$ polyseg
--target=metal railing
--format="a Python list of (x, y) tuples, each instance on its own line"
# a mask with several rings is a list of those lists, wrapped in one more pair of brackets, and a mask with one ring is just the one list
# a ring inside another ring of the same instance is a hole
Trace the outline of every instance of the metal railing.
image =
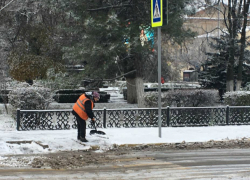
[[(250, 106), (223, 106), (221, 107), (170, 107), (162, 108), (162, 127), (173, 127), (196, 126), (230, 125), (250, 125)], [(147, 127), (158, 127), (158, 108), (131, 108), (129, 109), (95, 109), (94, 114), (96, 118), (96, 124), (98, 128), (124, 128)], [(71, 113), (72, 109), (67, 109), (65, 110), (17, 110), (17, 130), (53, 130), (77, 128), (76, 120), (73, 114)], [(92, 128), (92, 127), (88, 120), (87, 128)]]

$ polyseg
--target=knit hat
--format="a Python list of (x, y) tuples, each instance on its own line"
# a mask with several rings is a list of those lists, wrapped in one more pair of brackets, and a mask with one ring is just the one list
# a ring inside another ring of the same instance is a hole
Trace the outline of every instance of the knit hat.
[(94, 98), (96, 98), (100, 99), (100, 94), (98, 92), (94, 91), (93, 90), (92, 94)]

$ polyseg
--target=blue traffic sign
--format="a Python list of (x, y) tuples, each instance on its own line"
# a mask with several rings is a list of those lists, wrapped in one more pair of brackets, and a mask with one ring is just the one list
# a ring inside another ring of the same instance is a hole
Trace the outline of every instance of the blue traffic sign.
[(151, 0), (151, 21), (152, 27), (157, 27), (162, 26), (163, 18), (162, 9), (163, 3), (162, 5), (162, 0)]

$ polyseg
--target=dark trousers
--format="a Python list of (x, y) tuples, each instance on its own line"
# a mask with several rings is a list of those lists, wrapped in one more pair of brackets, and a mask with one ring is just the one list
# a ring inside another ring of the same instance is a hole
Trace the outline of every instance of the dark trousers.
[(85, 138), (86, 134), (86, 121), (76, 116), (77, 126), (78, 132), (77, 137), (80, 138), (80, 137)]

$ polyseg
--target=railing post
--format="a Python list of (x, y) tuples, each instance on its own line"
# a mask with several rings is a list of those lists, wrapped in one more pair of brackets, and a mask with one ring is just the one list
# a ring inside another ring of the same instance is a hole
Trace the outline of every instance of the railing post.
[(228, 126), (229, 122), (229, 112), (230, 110), (229, 105), (227, 105), (226, 110), (226, 123)]
[(103, 118), (103, 127), (106, 128), (106, 107), (104, 107)]
[(169, 128), (170, 118), (170, 109), (168, 105), (167, 107), (167, 125)]
[(20, 124), (20, 109), (18, 107), (17, 112), (17, 129), (19, 132)]

